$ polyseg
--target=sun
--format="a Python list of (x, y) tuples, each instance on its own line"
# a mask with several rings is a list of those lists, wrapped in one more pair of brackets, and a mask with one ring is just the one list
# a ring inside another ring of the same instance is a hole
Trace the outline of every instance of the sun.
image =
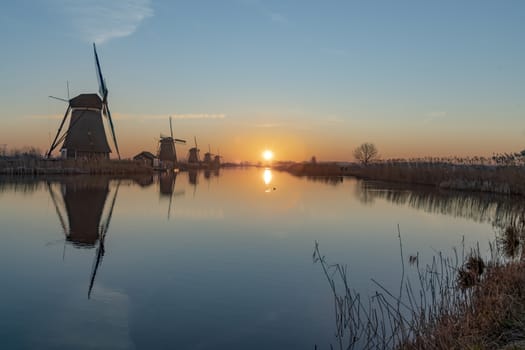
[(270, 150), (265, 150), (262, 155), (263, 155), (264, 160), (268, 161), (272, 160), (274, 155), (272, 151)]

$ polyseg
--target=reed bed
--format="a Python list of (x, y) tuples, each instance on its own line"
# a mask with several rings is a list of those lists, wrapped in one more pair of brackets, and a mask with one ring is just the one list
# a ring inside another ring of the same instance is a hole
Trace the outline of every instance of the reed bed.
[(130, 160), (109, 160), (105, 159), (95, 160), (52, 160), (30, 157), (21, 157), (17, 158), (6, 158), (0, 159), (0, 174), (9, 175), (44, 175), (63, 174), (67, 175), (72, 174), (110, 174), (114, 175), (121, 174), (139, 174), (152, 173), (153, 169), (142, 162)]
[(525, 167), (521, 165), (471, 165), (447, 163), (413, 163), (381, 162), (353, 169), (352, 175), (362, 178), (386, 181), (416, 184), (429, 185), (445, 189), (463, 190), (525, 195)]
[[(402, 273), (399, 290), (390, 291), (374, 280), (377, 290), (373, 296), (362, 296), (352, 288), (347, 267), (339, 264), (329, 264), (316, 243), (313, 256), (315, 262), (320, 264), (334, 297), (336, 347), (340, 349), (401, 349), (405, 350), (420, 349), (525, 349), (525, 262), (523, 251), (525, 226), (522, 222), (502, 231), (496, 242), (491, 245), (490, 254), (486, 261), (482, 258), (478, 247), (465, 253), (464, 244), (460, 253), (456, 249), (451, 257), (438, 253), (427, 266), (419, 266), (419, 256), (411, 256), (406, 260), (416, 271), (417, 279), (413, 281), (406, 277), (403, 250), (399, 234)], [(512, 244), (512, 257), (506, 254)]]
[(382, 181), (414, 184), (432, 186), (437, 188), (470, 191), (487, 192), (505, 194), (525, 195), (525, 167), (521, 157), (519, 161), (482, 161), (478, 163), (448, 159), (435, 158), (437, 159), (409, 160), (402, 160), (398, 159), (379, 161), (364, 165), (353, 163), (296, 163), (279, 165), (275, 166), (275, 170), (286, 171), (296, 176), (320, 177), (325, 176), (353, 176), (358, 178)]

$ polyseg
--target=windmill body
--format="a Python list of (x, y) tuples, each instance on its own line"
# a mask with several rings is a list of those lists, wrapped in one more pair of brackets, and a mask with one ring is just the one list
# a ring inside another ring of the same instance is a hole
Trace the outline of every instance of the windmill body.
[(188, 152), (188, 158), (187, 160), (188, 164), (199, 164), (200, 162), (199, 154), (200, 150), (198, 148), (196, 137), (194, 137), (195, 147), (190, 148)]
[(207, 165), (211, 165), (212, 161), (213, 154), (212, 156), (210, 145), (208, 145), (208, 153), (207, 151), (204, 155), (204, 159), (203, 160)]
[(178, 163), (178, 161), (175, 147), (175, 143), (184, 144), (187, 142), (182, 139), (173, 138), (172, 117), (169, 118), (170, 124), (170, 136), (160, 136), (158, 153), (158, 157), (161, 163), (164, 168), (175, 168)]
[(193, 147), (189, 149), (188, 162), (188, 163), (193, 164), (198, 164), (199, 162), (199, 149), (195, 147)]
[(108, 159), (111, 151), (104, 129), (102, 110), (103, 106), (101, 98), (96, 94), (81, 94), (69, 101), (71, 112), (71, 116), (67, 134), (61, 149), (61, 153), (68, 159), (88, 158), (89, 159)]
[(220, 155), (216, 155), (215, 154), (213, 163), (216, 167), (220, 166), (221, 162), (221, 157)]
[(173, 138), (171, 137), (161, 137), (159, 143), (159, 149), (158, 156), (161, 162), (172, 162), (173, 164), (177, 163), (177, 157)]

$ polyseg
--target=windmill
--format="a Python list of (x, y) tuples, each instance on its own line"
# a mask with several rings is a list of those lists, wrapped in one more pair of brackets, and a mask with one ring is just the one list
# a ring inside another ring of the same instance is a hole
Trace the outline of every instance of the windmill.
[(194, 137), (195, 147), (190, 148), (188, 154), (188, 163), (191, 164), (197, 164), (200, 162), (199, 155), (199, 151), (197, 141), (195, 135)]
[[(66, 111), (53, 141), (47, 154), (48, 159), (57, 146), (62, 144), (61, 151), (64, 157), (70, 159), (84, 158), (95, 159), (109, 159), (110, 147), (106, 135), (103, 122), (103, 116), (107, 117), (111, 131), (112, 138), (115, 149), (120, 160), (120, 155), (112, 119), (108, 103), (108, 91), (100, 66), (95, 44), (93, 43), (97, 77), (99, 85), (99, 94), (94, 93), (88, 94), (81, 94), (71, 99), (63, 99), (50, 96), (51, 97), (69, 103)], [(70, 114), (70, 119), (68, 128), (63, 134), (62, 132), (66, 119)]]
[(217, 154), (214, 156), (213, 165), (218, 168), (219, 166), (220, 168), (221, 162), (221, 158), (223, 158), (220, 154), (219, 150), (217, 150)]
[(182, 139), (177, 139), (173, 137), (172, 123), (172, 119), (170, 115), (169, 119), (170, 123), (170, 136), (166, 136), (160, 135), (158, 154), (158, 158), (159, 158), (163, 165), (167, 165), (168, 168), (172, 168), (178, 163), (175, 146), (176, 143), (185, 145), (186, 141)]
[(204, 156), (203, 162), (209, 165), (212, 163), (212, 157), (210, 145), (208, 143), (208, 152), (205, 153)]

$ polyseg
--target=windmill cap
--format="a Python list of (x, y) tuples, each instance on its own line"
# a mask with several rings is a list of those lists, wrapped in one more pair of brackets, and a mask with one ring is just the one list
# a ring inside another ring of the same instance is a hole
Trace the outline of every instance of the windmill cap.
[(102, 101), (98, 94), (82, 94), (77, 96), (70, 100), (70, 104), (71, 108), (91, 108), (102, 109)]

